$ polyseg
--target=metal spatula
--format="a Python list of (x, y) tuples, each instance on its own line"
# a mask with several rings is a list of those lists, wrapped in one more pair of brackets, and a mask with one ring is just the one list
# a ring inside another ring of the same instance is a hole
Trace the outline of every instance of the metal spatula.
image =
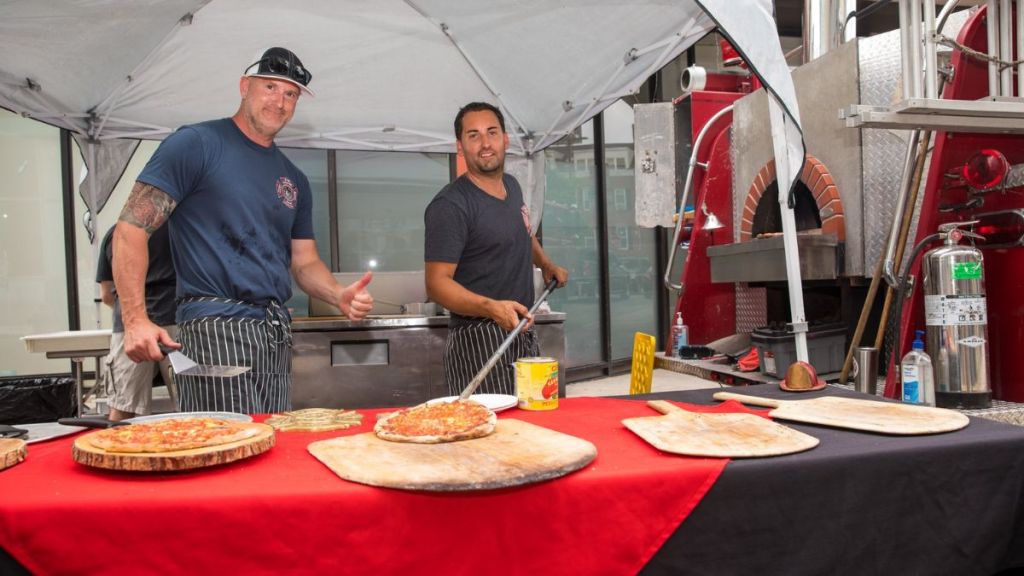
[[(497, 350), (466, 387), (459, 396), (460, 399), (468, 399), (483, 381), (500, 359), (503, 354), (512, 342), (525, 326), (528, 321), (527, 317), (524, 317), (502, 343)], [(548, 296), (555, 288), (557, 284), (557, 279), (552, 278), (546, 286), (544, 291), (529, 310), (530, 315), (534, 314), (541, 304), (546, 300)]]
[(200, 365), (179, 351), (167, 347), (159, 343), (160, 350), (167, 356), (170, 361), (175, 374), (179, 375), (213, 377), (233, 377), (250, 371), (252, 367), (244, 366)]

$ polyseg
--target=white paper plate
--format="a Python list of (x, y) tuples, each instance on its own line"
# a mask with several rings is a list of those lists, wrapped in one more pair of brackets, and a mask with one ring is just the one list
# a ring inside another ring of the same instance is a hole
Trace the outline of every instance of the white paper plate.
[[(478, 402), (494, 412), (499, 412), (517, 406), (518, 402), (517, 396), (497, 394), (475, 394), (470, 396), (470, 399)], [(458, 396), (449, 396), (430, 400), (429, 403), (444, 402), (450, 402), (456, 400)]]
[(135, 423), (151, 422), (172, 419), (201, 418), (215, 418), (245, 422), (253, 422), (252, 416), (244, 414), (229, 412), (178, 412), (176, 413), (168, 413), (139, 416), (125, 420), (126, 422)]

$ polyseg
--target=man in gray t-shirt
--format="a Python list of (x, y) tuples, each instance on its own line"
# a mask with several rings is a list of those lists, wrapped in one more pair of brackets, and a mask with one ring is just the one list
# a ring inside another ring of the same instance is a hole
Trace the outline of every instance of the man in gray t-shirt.
[[(502, 114), (496, 107), (485, 103), (470, 103), (460, 110), (455, 121), (458, 154), (465, 159), (467, 171), (437, 194), (425, 211), (425, 277), (428, 296), (435, 302), (450, 310), (452, 317), (444, 359), (445, 378), (451, 394), (459, 394), (524, 316), (528, 317), (534, 297), (532, 268), (537, 265), (542, 271), (546, 282), (554, 278), (564, 287), (569, 273), (551, 261), (530, 231), (529, 214), (519, 185), (513, 176), (504, 174), (504, 160), (508, 142)], [(509, 347), (495, 368), (476, 391), (483, 393), (515, 394), (514, 362), (522, 357), (540, 355), (531, 317), (527, 327)]]

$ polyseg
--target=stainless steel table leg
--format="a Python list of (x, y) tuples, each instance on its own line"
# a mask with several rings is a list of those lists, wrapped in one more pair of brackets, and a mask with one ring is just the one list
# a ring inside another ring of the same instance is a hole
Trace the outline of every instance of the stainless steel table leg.
[(76, 413), (79, 418), (83, 415), (83, 359), (79, 357), (72, 357), (73, 375), (75, 381), (76, 391)]

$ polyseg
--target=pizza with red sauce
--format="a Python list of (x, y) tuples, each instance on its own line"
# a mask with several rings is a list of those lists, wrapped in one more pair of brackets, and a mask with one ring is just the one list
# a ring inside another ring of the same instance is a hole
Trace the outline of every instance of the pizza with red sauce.
[(389, 441), (428, 444), (459, 441), (487, 436), (495, 430), (497, 418), (494, 412), (477, 402), (470, 400), (456, 400), (451, 402), (440, 402), (419, 405), (393, 413), (380, 419), (374, 427), (374, 431), (379, 438)]
[(200, 417), (196, 418), (170, 419), (115, 427), (95, 432), (88, 436), (89, 443), (93, 446), (108, 452), (129, 453), (153, 453), (172, 452), (197, 448), (222, 445), (246, 439), (259, 434), (259, 429), (247, 423), (221, 419)]

